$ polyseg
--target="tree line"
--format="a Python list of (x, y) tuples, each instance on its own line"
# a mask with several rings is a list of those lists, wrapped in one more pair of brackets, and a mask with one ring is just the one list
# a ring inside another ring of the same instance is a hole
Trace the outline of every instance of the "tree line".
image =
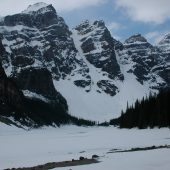
[(136, 101), (134, 105), (130, 106), (127, 103), (127, 108), (125, 112), (122, 111), (121, 115), (120, 117), (116, 119), (112, 119), (110, 122), (111, 125), (116, 125), (120, 127), (121, 128), (132, 128), (137, 127), (141, 129), (149, 127), (151, 128), (156, 127), (170, 127), (170, 90), (166, 89), (159, 92), (159, 94), (153, 94), (155, 95), (150, 94), (149, 96), (142, 99), (141, 101), (137, 100)]

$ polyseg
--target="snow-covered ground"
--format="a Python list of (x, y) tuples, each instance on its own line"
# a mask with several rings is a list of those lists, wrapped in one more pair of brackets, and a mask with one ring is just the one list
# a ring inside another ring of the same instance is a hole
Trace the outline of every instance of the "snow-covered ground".
[(159, 149), (155, 150), (121, 153), (116, 153), (106, 154), (112, 149), (130, 149), (133, 147), (139, 147), (156, 146), (170, 144), (170, 129), (152, 129), (140, 130), (134, 129), (130, 130), (124, 129), (119, 129), (112, 127), (96, 127), (90, 128), (71, 126), (66, 126), (59, 128), (46, 128), (28, 131), (23, 130), (12, 126), (12, 127), (0, 123), (0, 170), (7, 168), (20, 167), (33, 166), (55, 161), (55, 162), (76, 159), (82, 156), (90, 158), (94, 154), (101, 156), (100, 163), (75, 167), (59, 168), (57, 169), (66, 170), (70, 169), (75, 170), (128, 170), (168, 170), (170, 166), (170, 149)]

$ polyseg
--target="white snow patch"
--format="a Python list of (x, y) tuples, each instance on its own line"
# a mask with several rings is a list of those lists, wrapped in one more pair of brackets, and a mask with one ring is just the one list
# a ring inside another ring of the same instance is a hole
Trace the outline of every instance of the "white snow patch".
[(25, 29), (26, 30), (27, 29), (28, 30), (37, 31), (37, 29), (35, 28), (33, 28), (21, 25), (18, 25), (14, 26), (0, 26), (0, 32), (3, 33), (7, 32), (8, 30), (8, 32), (17, 31), (21, 31)]
[(41, 3), (37, 3), (33, 5), (30, 5), (27, 9), (22, 12), (22, 13), (31, 14), (33, 12), (35, 12), (43, 8), (46, 8), (48, 5), (49, 7), (49, 5), (43, 2), (39, 2)]
[(43, 47), (43, 45), (41, 41), (33, 40), (34, 41), (31, 41), (30, 45), (33, 47), (39, 46), (37, 47), (41, 48)]
[(34, 98), (39, 99), (45, 102), (49, 102), (49, 100), (43, 96), (39, 94), (32, 92), (28, 90), (24, 90), (22, 91), (24, 95), (25, 96), (30, 98)]
[(147, 42), (135, 41), (134, 42), (130, 42), (126, 43), (125, 41), (124, 45), (126, 46), (127, 44), (128, 46), (131, 45), (136, 45), (134, 44), (138, 45), (147, 44)]
[(120, 116), (121, 112), (121, 110), (125, 110), (128, 102), (129, 105), (133, 104), (136, 100), (137, 98), (141, 99), (143, 96), (148, 94), (149, 92), (148, 88), (145, 86), (140, 85), (138, 81), (131, 75), (129, 74), (124, 83), (120, 83), (119, 86), (120, 92), (116, 95), (113, 97), (110, 96), (105, 93), (99, 93), (94, 90), (90, 91), (91, 92), (86, 92), (80, 88), (76, 87), (71, 81), (62, 80), (58, 81), (54, 81), (54, 84), (57, 90), (66, 98), (69, 108), (70, 115), (71, 114), (82, 118), (94, 120), (102, 122), (103, 121), (107, 121), (115, 117), (116, 117)]

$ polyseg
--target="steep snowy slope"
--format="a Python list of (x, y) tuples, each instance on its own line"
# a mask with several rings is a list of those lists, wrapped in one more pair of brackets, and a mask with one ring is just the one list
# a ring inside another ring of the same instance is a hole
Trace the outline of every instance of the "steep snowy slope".
[[(72, 36), (78, 50), (79, 54), (86, 63), (89, 69), (89, 74), (92, 82), (90, 90), (88, 92), (74, 86), (71, 82), (72, 81), (62, 80), (58, 82), (55, 82), (56, 87), (67, 100), (69, 107), (70, 113), (75, 115), (81, 117), (89, 119), (102, 121), (107, 120), (113, 117), (120, 115), (122, 109), (126, 109), (127, 103), (131, 104), (134, 103), (137, 98), (141, 99), (144, 96), (148, 95), (150, 91), (149, 84), (145, 83), (145, 85), (143, 85), (139, 82), (134, 74), (128, 72), (133, 65), (123, 63), (124, 57), (120, 59), (119, 53), (115, 51), (112, 52), (115, 56), (115, 60), (119, 67), (119, 71), (123, 76), (115, 78), (110, 78), (108, 72), (102, 71), (102, 66), (98, 68), (96, 65), (100, 63), (102, 57), (107, 64), (112, 56), (111, 54), (106, 56), (101, 52), (106, 51), (101, 47), (101, 43), (100, 39), (103, 35), (103, 30), (100, 26), (94, 25), (90, 26), (90, 21), (86, 21), (80, 25), (83, 27), (85, 33), (80, 33), (76, 29), (80, 27), (80, 26), (75, 29)], [(92, 54), (91, 59), (94, 63), (90, 63), (86, 57), (86, 53), (83, 52), (82, 45), (82, 38), (85, 39), (86, 36), (86, 39), (91, 38), (94, 44), (97, 49), (91, 51)], [(108, 81), (109, 85), (105, 84), (104, 83), (105, 90), (99, 88), (98, 83), (98, 82), (102, 81)], [(111, 90), (114, 90), (114, 86), (116, 89), (116, 94), (111, 95), (111, 92), (107, 93), (106, 92), (108, 85)], [(101, 23), (103, 29), (103, 21), (97, 21), (93, 23)], [(114, 49), (114, 40), (112, 43), (111, 49), (106, 49), (110, 50)], [(107, 29), (104, 25), (104, 30)], [(92, 29), (89, 31), (89, 27)], [(109, 68), (108, 64), (106, 68)], [(117, 49), (118, 51), (121, 49)], [(111, 67), (111, 69), (115, 69)]]
[[(124, 62), (127, 62), (131, 64), (133, 63), (133, 65), (129, 70), (129, 72), (132, 72), (137, 77), (138, 81), (142, 84), (149, 83), (149, 87), (152, 89), (156, 89), (167, 88), (169, 85), (168, 77), (166, 69), (167, 65), (169, 61), (165, 58), (168, 58), (168, 53), (166, 57), (163, 52), (160, 47), (161, 46), (155, 47), (148, 43), (146, 39), (139, 34), (131, 37), (127, 40), (126, 41), (125, 40), (123, 53), (120, 53), (121, 58), (123, 58)], [(168, 46), (168, 44), (165, 45)]]
[(95, 91), (92, 91), (88, 93), (80, 88), (78, 88), (68, 80), (66, 80), (54, 81), (55, 86), (62, 95), (66, 98), (69, 108), (69, 113), (73, 115), (75, 115), (79, 117), (93, 120), (97, 120), (101, 122), (106, 120), (106, 121), (111, 119), (111, 118), (120, 116), (121, 111), (122, 109), (126, 109), (127, 103), (127, 101), (129, 105), (133, 104), (136, 100), (137, 98), (141, 100), (143, 96), (149, 95), (150, 90), (149, 86), (140, 84), (136, 79), (136, 77), (126, 72), (125, 76), (125, 81), (122, 83), (115, 81), (115, 83), (119, 88), (120, 93), (118, 93), (114, 96), (107, 95), (106, 93), (99, 93)]
[(92, 23), (91, 22), (86, 20), (86, 21), (82, 23), (73, 30), (73, 38), (80, 55), (81, 55), (83, 59), (86, 63), (90, 69), (90, 73), (93, 84), (94, 85), (98, 87), (97, 92), (101, 93), (102, 91), (109, 95), (114, 96), (118, 91), (118, 87), (115, 86), (114, 81), (117, 80), (123, 81), (124, 77), (120, 71), (120, 67), (117, 62), (114, 48), (115, 42), (110, 33), (106, 27), (103, 21), (96, 21)]
[[(106, 120), (113, 117), (120, 115), (121, 110), (126, 108), (127, 104), (133, 104), (137, 98), (140, 99), (147, 95), (151, 92), (155, 93), (158, 89), (169, 88), (170, 75), (169, 66), (169, 55), (166, 50), (166, 54), (162, 51), (160, 47), (155, 47), (148, 43), (146, 39), (140, 35), (135, 35), (126, 40), (122, 48), (117, 48), (115, 51), (117, 61), (119, 65), (121, 74), (125, 77), (123, 81), (108, 78), (106, 75), (101, 74), (100, 68), (95, 67), (95, 65), (100, 59), (100, 55), (96, 60), (94, 54), (99, 51), (93, 50), (91, 51), (92, 55), (92, 61), (94, 58), (95, 64), (91, 63), (87, 60), (86, 55), (83, 51), (82, 46), (82, 39), (86, 38), (87, 39), (90, 37), (101, 53), (102, 49), (100, 45), (101, 43), (97, 41), (98, 39), (94, 36), (99, 27), (89, 26), (89, 21), (87, 21), (82, 25), (87, 24), (88, 26), (88, 30), (84, 30), (87, 26), (83, 26), (83, 30), (85, 33), (80, 34), (77, 30), (73, 30), (73, 38), (80, 55), (86, 63), (89, 69), (89, 73), (92, 80), (93, 80), (93, 84), (91, 92), (87, 93), (82, 92), (81, 90), (76, 88), (68, 81), (66, 84), (63, 82), (58, 83), (57, 87), (64, 96), (66, 97), (69, 104), (70, 112), (77, 115), (81, 117), (89, 118), (99, 120)], [(98, 81), (103, 79), (111, 81), (117, 88), (118, 90), (117, 94), (113, 97), (104, 93), (95, 93), (101, 91), (96, 85)], [(170, 44), (166, 44), (166, 49), (167, 49)], [(106, 56), (102, 55), (103, 59)]]

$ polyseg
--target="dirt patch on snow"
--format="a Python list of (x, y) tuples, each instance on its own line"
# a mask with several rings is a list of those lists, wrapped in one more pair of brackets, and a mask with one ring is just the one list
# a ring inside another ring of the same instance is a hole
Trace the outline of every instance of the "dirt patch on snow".
[(39, 165), (34, 167), (26, 167), (20, 168), (4, 169), (7, 170), (47, 170), (57, 168), (66, 167), (75, 166), (86, 165), (90, 164), (99, 163), (99, 161), (95, 159), (91, 159), (83, 158), (85, 159), (75, 160), (74, 159), (70, 161), (56, 162), (47, 163), (43, 165)]

